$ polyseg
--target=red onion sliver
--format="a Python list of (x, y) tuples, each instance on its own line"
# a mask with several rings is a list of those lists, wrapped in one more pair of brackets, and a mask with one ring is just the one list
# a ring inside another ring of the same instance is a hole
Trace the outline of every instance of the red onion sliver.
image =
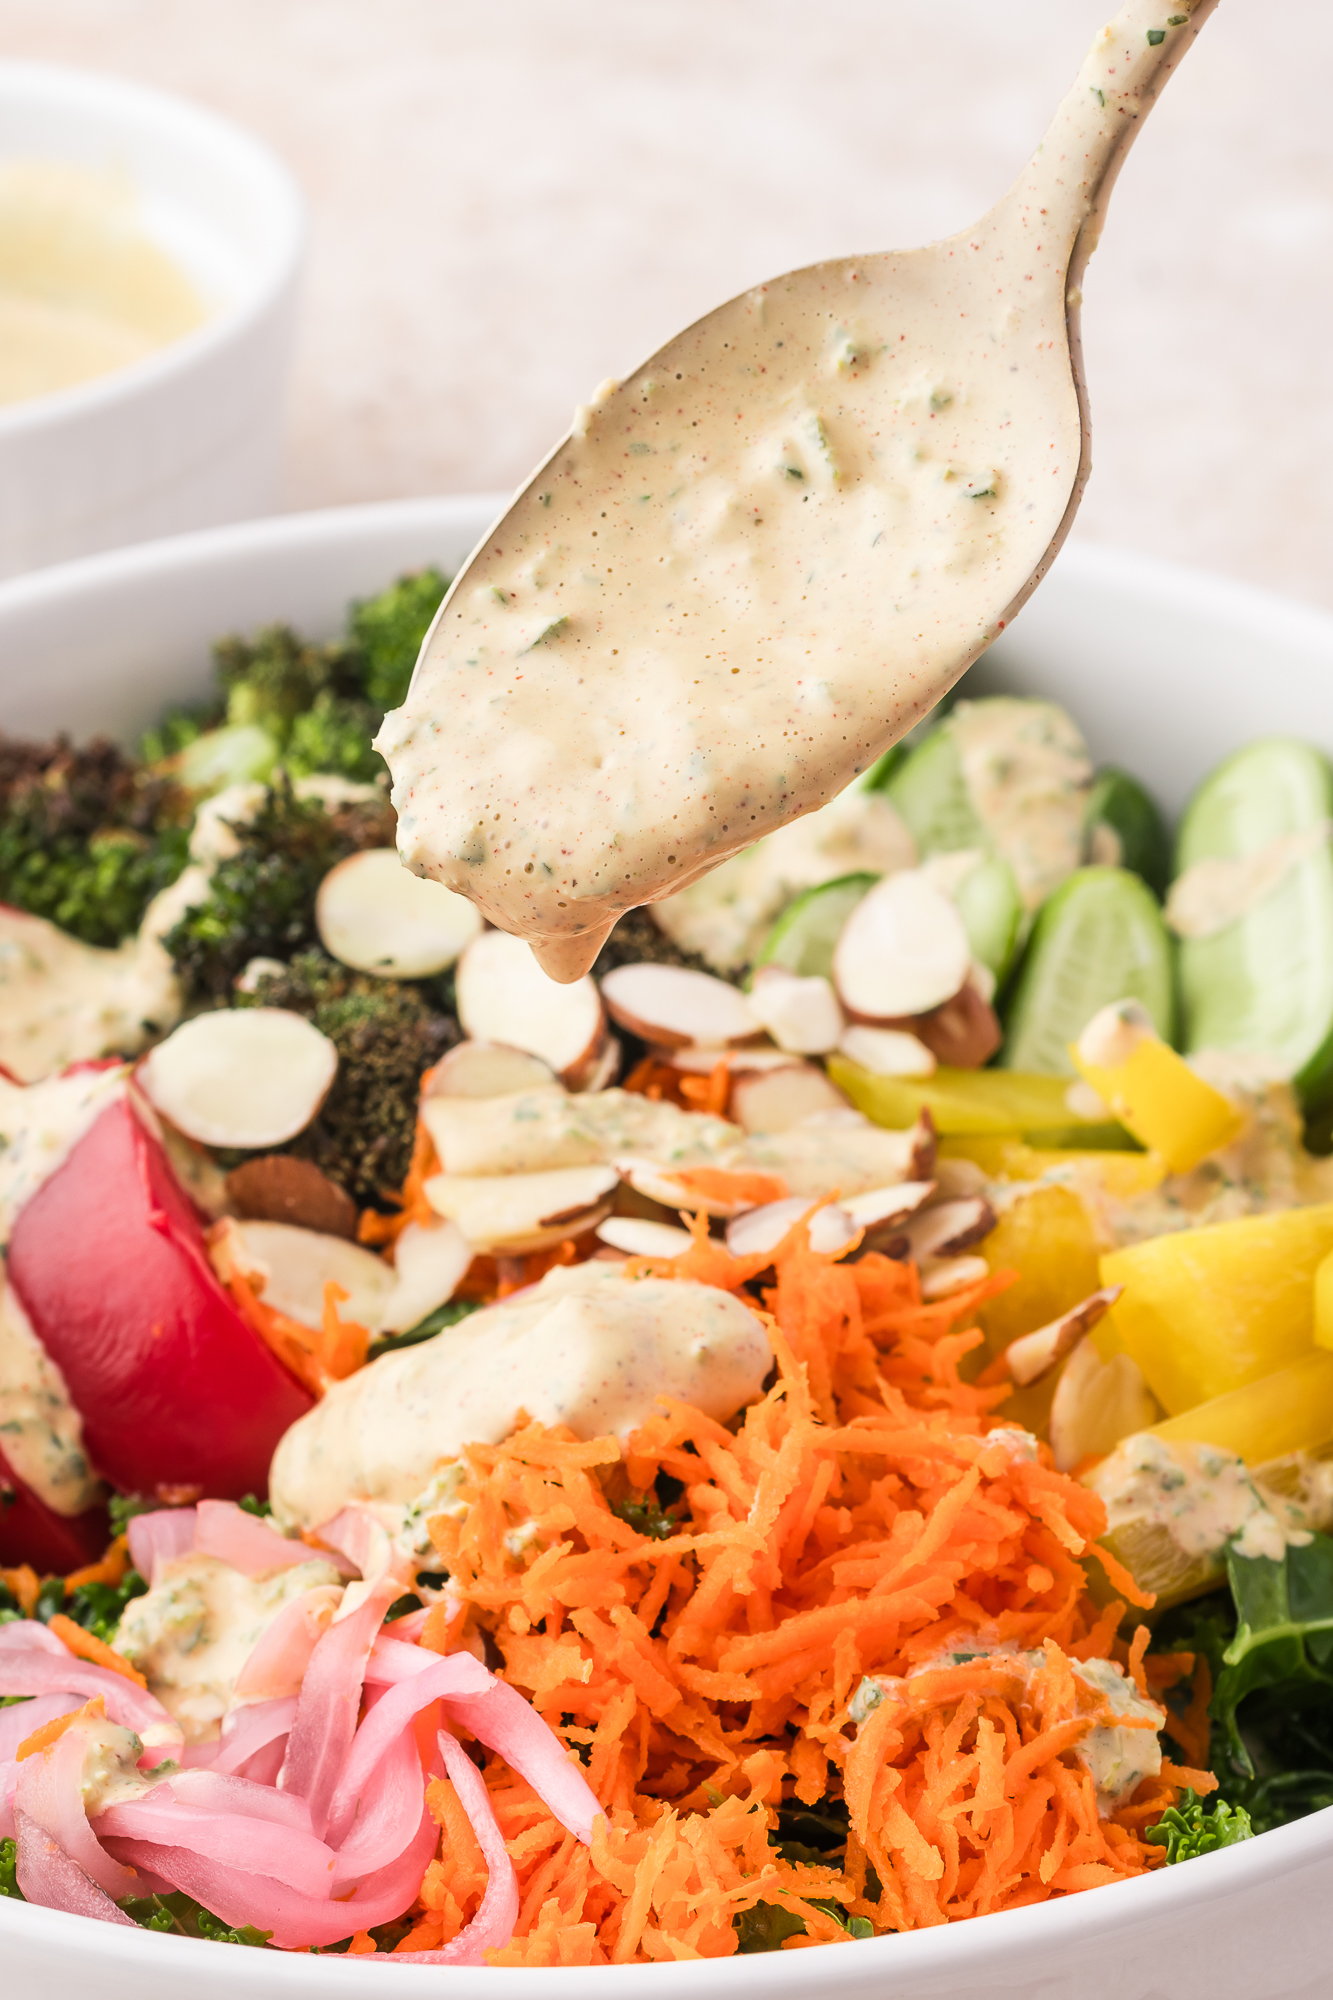
[[(328, 1897), (336, 1861), (332, 1850), (305, 1830), (250, 1815), (220, 1812), (158, 1796), (156, 1788), (141, 1798), (109, 1807), (95, 1822), (98, 1836), (150, 1841), (163, 1846), (185, 1846), (199, 1858), (232, 1869), (261, 1872), (311, 1898)], [(135, 1893), (132, 1886), (119, 1890), (120, 1895)]]
[(202, 1500), (195, 1510), (194, 1551), (213, 1556), (247, 1575), (254, 1576), (316, 1559), (319, 1553), (300, 1540), (283, 1537), (263, 1521), (230, 1501)]
[(135, 1876), (105, 1852), (88, 1822), (82, 1789), (85, 1756), (100, 1730), (97, 1722), (74, 1722), (49, 1748), (29, 1756), (20, 1766), (14, 1797), (15, 1822), (27, 1821), (47, 1835), (83, 1875), (116, 1901), (136, 1893)]
[(355, 1734), (366, 1664), (388, 1605), (398, 1593), (398, 1584), (389, 1576), (372, 1587), (370, 1595), (351, 1615), (332, 1624), (317, 1640), (297, 1703), (283, 1770), (283, 1788), (309, 1800), (313, 1831), (322, 1836), (326, 1830), (330, 1805)]
[(25, 1898), (36, 1905), (134, 1928), (133, 1920), (66, 1855), (55, 1840), (21, 1811), (15, 1814), (17, 1825), (17, 1883)]
[(161, 1509), (131, 1517), (126, 1527), (130, 1558), (135, 1568), (151, 1585), (155, 1583), (159, 1564), (186, 1553), (194, 1546), (196, 1509), (192, 1508)]

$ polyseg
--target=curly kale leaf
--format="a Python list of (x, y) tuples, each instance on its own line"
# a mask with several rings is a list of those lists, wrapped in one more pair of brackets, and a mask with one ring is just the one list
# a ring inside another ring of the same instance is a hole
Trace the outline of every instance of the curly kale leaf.
[(334, 1083), (315, 1120), (283, 1150), (312, 1161), (361, 1205), (381, 1203), (402, 1184), (411, 1161), (420, 1077), (460, 1036), (455, 1019), (433, 1011), (419, 988), (352, 972), (318, 952), (303, 952), (282, 973), (262, 977), (251, 992), (235, 995), (237, 1005), (281, 1006), (303, 1014), (334, 1043), (340, 1060)]
[(13, 1837), (0, 1839), (0, 1896), (16, 1900), (25, 1900), (16, 1880), (16, 1842)]
[(65, 1599), (61, 1608), (67, 1616), (105, 1642), (111, 1644), (127, 1604), (148, 1590), (147, 1581), (132, 1567), (127, 1571), (119, 1584), (87, 1583), (77, 1586)]
[(1219, 1798), (1209, 1808), (1192, 1789), (1185, 1789), (1178, 1804), (1165, 1812), (1161, 1821), (1146, 1830), (1144, 1837), (1148, 1843), (1166, 1847), (1166, 1865), (1172, 1865), (1254, 1837), (1254, 1832), (1249, 1813), (1242, 1807), (1233, 1808)]
[(113, 743), (101, 738), (77, 749), (63, 737), (42, 745), (0, 739), (0, 899), (55, 923), (86, 943), (112, 947), (137, 928), (149, 900), (179, 875), (187, 858), (189, 802), (171, 778), (146, 772)]
[(168, 1932), (209, 1941), (253, 1947), (265, 1947), (273, 1933), (250, 1926), (230, 1927), (184, 1892), (171, 1891), (142, 1898), (127, 1898), (118, 1906), (139, 1925), (149, 1931)]
[(329, 807), (316, 799), (298, 799), (285, 777), (269, 789), (252, 819), (236, 824), (237, 851), (216, 864), (206, 900), (188, 909), (163, 940), (190, 1000), (227, 998), (241, 969), (254, 957), (288, 958), (316, 944), (315, 898), (322, 879), (335, 864), (360, 848), (393, 844), (392, 810), (380, 800)]

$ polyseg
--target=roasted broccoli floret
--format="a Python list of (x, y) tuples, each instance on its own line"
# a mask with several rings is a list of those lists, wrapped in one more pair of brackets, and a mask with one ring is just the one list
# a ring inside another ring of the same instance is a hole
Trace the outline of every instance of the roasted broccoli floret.
[(430, 567), (404, 576), (375, 597), (353, 604), (348, 623), (349, 644), (358, 659), (364, 697), (382, 712), (401, 705), (425, 634), (449, 584), (439, 568)]
[(189, 1000), (229, 998), (238, 973), (255, 956), (285, 960), (316, 943), (315, 895), (326, 873), (340, 860), (363, 847), (392, 845), (394, 836), (392, 809), (379, 799), (328, 807), (318, 800), (298, 800), (288, 779), (281, 777), (271, 786), (253, 819), (237, 824), (238, 851), (216, 864), (207, 900), (189, 909), (164, 940)]
[(179, 875), (186, 861), (189, 807), (187, 796), (171, 778), (149, 773), (112, 742), (99, 738), (76, 750), (64, 737), (41, 745), (0, 738), (0, 899), (51, 921), (88, 944), (113, 947), (137, 928), (149, 899)]
[(622, 964), (643, 962), (680, 967), (712, 973), (712, 968), (704, 958), (680, 949), (658, 926), (646, 906), (628, 912), (619, 919), (598, 956), (593, 968), (594, 977), (599, 978)]
[(261, 975), (250, 991), (236, 994), (236, 1005), (279, 1006), (306, 1015), (336, 1046), (340, 1064), (331, 1090), (314, 1122), (283, 1150), (312, 1161), (361, 1205), (381, 1204), (399, 1188), (410, 1166), (415, 1130), (418, 1089), (422, 1073), (461, 1037), (453, 1015), (433, 1008), (420, 987), (354, 973), (316, 950), (298, 955), (282, 974)]
[(334, 773), (359, 782), (372, 781), (386, 769), (371, 741), (378, 728), (381, 712), (365, 702), (324, 690), (316, 697), (312, 707), (294, 720), (282, 754), (285, 767), (294, 777), (317, 773)]

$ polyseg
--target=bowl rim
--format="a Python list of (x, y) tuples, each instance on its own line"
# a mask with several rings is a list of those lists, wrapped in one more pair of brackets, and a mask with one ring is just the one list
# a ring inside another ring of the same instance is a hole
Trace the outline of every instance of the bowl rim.
[(307, 233), (307, 205), (296, 176), (275, 151), (245, 127), (181, 94), (79, 66), (25, 59), (0, 62), (0, 102), (28, 91), (32, 97), (116, 110), (195, 147), (259, 188), (274, 229), (274, 242), (250, 270), (236, 297), (193, 329), (143, 357), (81, 383), (0, 407), (0, 442), (64, 425), (123, 403), (191, 371), (215, 353), (240, 341), (294, 284), (303, 259)]
[[(1124, 1938), (1128, 1929), (1161, 1931), (1186, 1922), (1198, 1928), (1227, 1905), (1297, 1872), (1333, 1867), (1333, 1806), (1252, 1840), (1175, 1867), (1049, 1902), (923, 1930), (859, 1941), (856, 1952), (818, 1960), (848, 2000), (880, 2000), (888, 1988), (907, 1995), (916, 1981), (967, 1980), (978, 1995), (1029, 1979), (1043, 1956)], [(487, 521), (478, 539), (485, 540), (508, 495), (471, 493), (333, 507), (204, 529), (91, 555), (0, 582), (0, 632), (6, 610), (31, 614), (115, 582), (168, 581), (190, 570), (269, 552), (339, 544), (377, 526)], [(221, 1960), (201, 1941), (101, 1925), (41, 1907), (0, 1899), (0, 1949), (71, 1955), (63, 1970), (76, 1961), (147, 1980), (156, 1966), (161, 1987), (220, 1964), (229, 1988), (251, 1987), (297, 2000), (323, 2000), (323, 1958), (312, 1968), (308, 1953), (262, 1952)], [(1333, 615), (1321, 606), (1206, 571), (1075, 537), (1059, 558), (1066, 571), (1104, 587), (1120, 584), (1166, 609), (1210, 605), (1258, 636), (1280, 630), (1292, 644), (1333, 654)], [(596, 1984), (609, 2000), (629, 2000), (647, 1978), (657, 2000), (760, 2000), (800, 2000), (822, 1982), (804, 1950), (681, 1963), (596, 1968)], [(590, 1976), (587, 1968), (448, 1968), (455, 2000), (522, 2000), (539, 1977), (563, 1997), (581, 1993)], [(394, 1976), (406, 1999), (439, 1995), (440, 1967), (399, 1965)], [(385, 1963), (335, 1958), (354, 1994), (371, 2000)]]

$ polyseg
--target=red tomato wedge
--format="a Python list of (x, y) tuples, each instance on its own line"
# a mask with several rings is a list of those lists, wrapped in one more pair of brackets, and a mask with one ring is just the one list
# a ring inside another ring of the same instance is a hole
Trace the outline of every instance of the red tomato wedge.
[(60, 1369), (83, 1422), (89, 1458), (99, 1472), (121, 1490), (151, 1494), (160, 1483), (200, 1485), (210, 1497), (231, 1498), (265, 1491), (270, 1457), (282, 1434), (312, 1401), (240, 1316), (211, 1268), (199, 1221), (160, 1147), (124, 1100), (110, 1104), (21, 1211), (11, 1233), (8, 1274), (39, 1338)]
[(105, 1550), (110, 1533), (106, 1508), (97, 1505), (74, 1517), (61, 1516), (49, 1508), (14, 1471), (0, 1449), (0, 1568), (30, 1563), (39, 1573), (63, 1574), (96, 1560)]

